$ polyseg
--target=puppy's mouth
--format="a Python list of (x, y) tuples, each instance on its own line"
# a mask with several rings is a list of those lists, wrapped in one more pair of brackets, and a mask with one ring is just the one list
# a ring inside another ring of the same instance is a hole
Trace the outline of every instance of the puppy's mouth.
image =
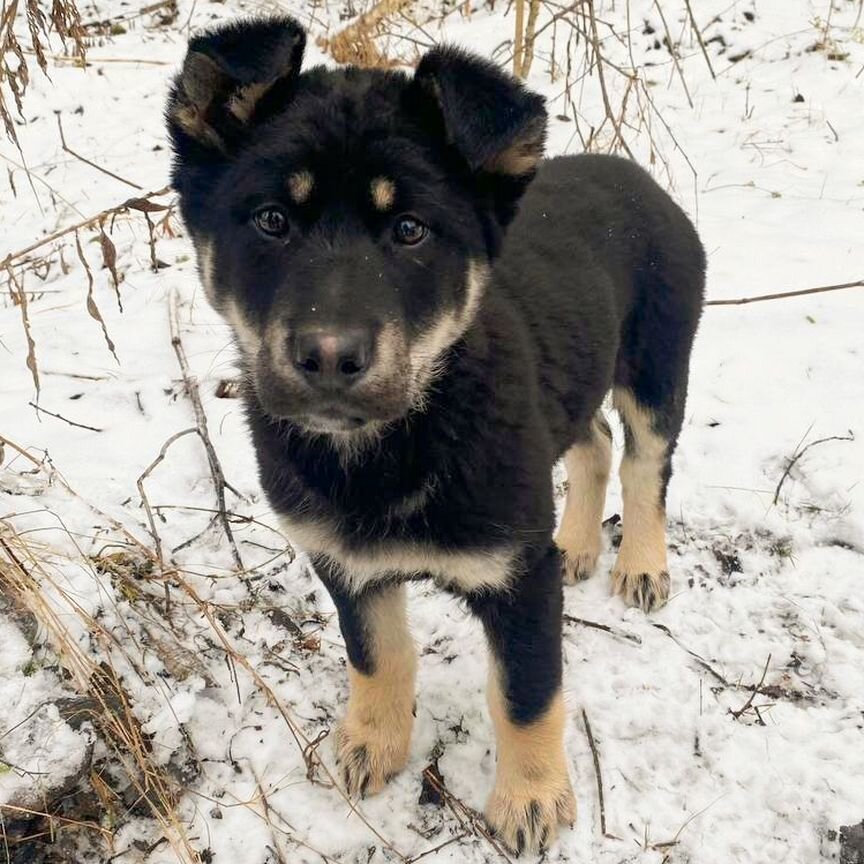
[(361, 416), (334, 406), (321, 409), (293, 418), (293, 422), (308, 432), (320, 434), (341, 434), (358, 432), (369, 426), (373, 421), (369, 418)]

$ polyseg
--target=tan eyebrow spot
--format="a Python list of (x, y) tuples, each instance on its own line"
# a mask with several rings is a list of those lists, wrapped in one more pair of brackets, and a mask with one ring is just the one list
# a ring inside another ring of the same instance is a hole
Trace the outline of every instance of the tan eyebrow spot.
[(383, 212), (389, 210), (393, 205), (395, 198), (395, 184), (390, 180), (383, 177), (378, 177), (373, 180), (370, 187), (373, 204), (378, 210)]
[(292, 199), (298, 204), (303, 204), (309, 199), (314, 185), (314, 178), (310, 171), (303, 170), (290, 175), (288, 179), (288, 186)]

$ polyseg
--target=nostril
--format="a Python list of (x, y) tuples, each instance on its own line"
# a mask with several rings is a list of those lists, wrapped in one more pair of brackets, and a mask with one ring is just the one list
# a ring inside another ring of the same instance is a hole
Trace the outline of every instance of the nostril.
[(350, 386), (366, 373), (371, 361), (373, 345), (372, 335), (365, 330), (355, 329), (332, 330), (315, 328), (296, 333), (292, 347), (294, 368), (313, 386), (329, 388)]

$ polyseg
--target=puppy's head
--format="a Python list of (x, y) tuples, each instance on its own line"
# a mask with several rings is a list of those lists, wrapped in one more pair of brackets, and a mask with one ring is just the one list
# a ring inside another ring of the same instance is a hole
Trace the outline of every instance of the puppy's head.
[(451, 48), (439, 48), (425, 55), (413, 76), (374, 70), (315, 68), (300, 74), (306, 34), (291, 18), (239, 21), (193, 39), (168, 101), (167, 119), (175, 150), (174, 181), (198, 254), (202, 280), (211, 301), (233, 325), (257, 398), (265, 412), (311, 432), (341, 435), (375, 429), (418, 406), (451, 350), (472, 325), (482, 301), (489, 266), (542, 153), (546, 119), (543, 100), (488, 63)]

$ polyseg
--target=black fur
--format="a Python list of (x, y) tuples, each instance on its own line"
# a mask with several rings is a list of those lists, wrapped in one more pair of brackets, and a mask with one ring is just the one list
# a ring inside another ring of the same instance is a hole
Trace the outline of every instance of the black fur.
[(527, 724), (542, 714), (561, 685), (562, 665), (561, 649), (562, 625), (562, 599), (560, 579), (560, 552), (551, 544), (523, 563), (523, 572), (511, 591), (493, 593), (483, 592), (468, 596), (469, 609), (482, 621), (489, 645), (504, 674), (504, 691), (511, 719), (517, 724)]
[[(553, 533), (552, 465), (573, 443), (588, 439), (591, 421), (611, 387), (625, 387), (652, 417), (656, 433), (669, 442), (663, 488), (683, 415), (689, 354), (702, 306), (705, 258), (689, 219), (644, 171), (625, 159), (588, 155), (541, 160), (546, 115), (542, 100), (486, 62), (452, 49), (436, 49), (422, 60), (415, 75), (352, 68), (298, 72), (303, 32), (285, 20), (272, 24), (241, 25), (194, 40), (169, 102), (168, 120), (176, 155), (173, 177), (185, 220), (203, 257), (212, 262), (210, 297), (218, 308), (238, 310), (262, 345), (243, 346), (247, 412), (264, 488), (274, 509), (300, 526), (334, 525), (339, 548), (313, 549), (317, 569), (336, 602), (352, 665), (365, 674), (374, 672), (363, 616), (365, 591), (421, 574), (386, 569), (353, 591), (343, 563), (353, 555), (383, 553), (396, 544), (446, 553), (511, 551), (510, 575), (502, 584), (474, 592), (441, 578), (450, 590), (464, 593), (505, 673), (505, 690), (512, 722), (526, 724), (541, 716), (561, 684), (561, 577)], [(291, 369), (289, 343), (303, 327), (338, 332), (349, 326), (373, 335), (376, 370), (335, 395), (316, 390)], [(426, 370), (411, 351), (449, 316), (465, 325), (453, 327), (434, 367)], [(252, 212), (274, 202), (286, 215), (290, 233), (275, 239), (256, 232)], [(428, 238), (416, 247), (401, 247), (393, 239), (394, 218), (412, 213), (430, 228)], [(491, 273), (475, 310), (467, 271), (475, 264)], [(369, 195), (375, 178), (391, 181), (395, 199), (383, 209)], [(287, 179), (301, 171), (313, 180), (300, 202), (288, 193)], [(262, 100), (235, 117), (232, 101), (241, 90)]]

